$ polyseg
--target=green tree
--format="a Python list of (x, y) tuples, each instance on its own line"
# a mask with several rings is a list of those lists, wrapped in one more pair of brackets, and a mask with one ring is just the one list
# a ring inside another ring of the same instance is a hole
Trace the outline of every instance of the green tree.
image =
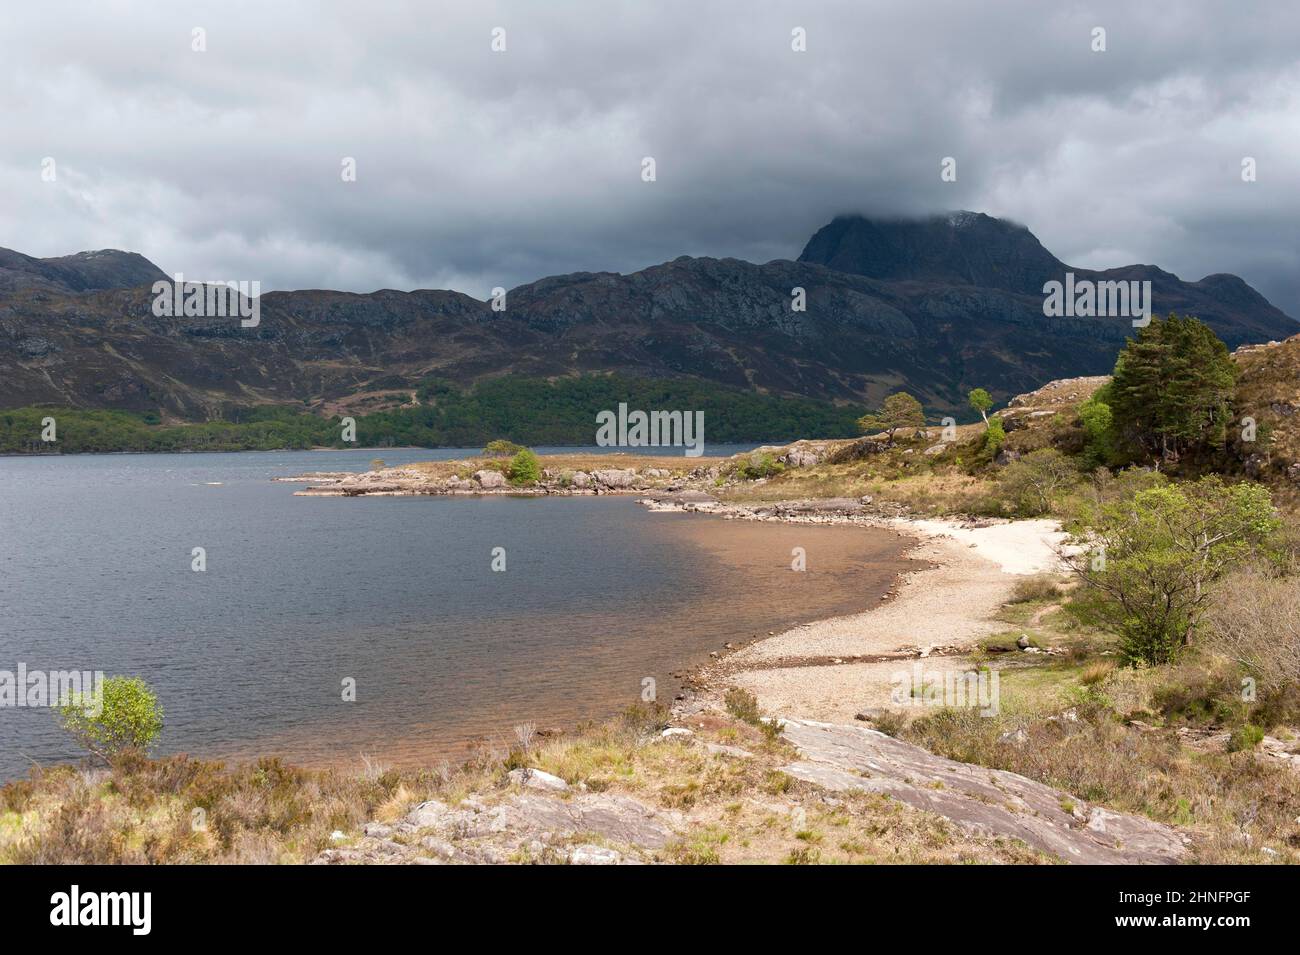
[(987, 411), (993, 406), (993, 400), (988, 391), (982, 388), (977, 388), (969, 392), (968, 396), (968, 400), (970, 407), (979, 412), (987, 428), (989, 422)]
[(1205, 612), (1212, 585), (1239, 561), (1265, 553), (1280, 524), (1266, 488), (1252, 484), (1226, 485), (1215, 475), (1191, 484), (1168, 484), (1139, 491), (1130, 498), (1103, 506), (1094, 526), (1074, 539), (1081, 549), (1066, 559), (1084, 587), (1071, 608), (1084, 621), (1104, 627), (1120, 635), (1122, 656), (1127, 663), (1156, 665), (1171, 662), (1182, 648), (1190, 644)]
[(1227, 349), (1208, 326), (1196, 319), (1172, 315), (1167, 318), (1154, 320), (1125, 345), (1118, 358), (1108, 393), (1116, 428), (1123, 439), (1149, 457), (1153, 462), (1176, 461), (1182, 453), (1193, 447), (1223, 440), (1225, 428), (1231, 417), (1230, 403), (1236, 372)]
[(1031, 452), (1007, 465), (999, 478), (999, 489), (1004, 499), (1011, 504), (1016, 513), (1026, 516), (1040, 516), (1050, 513), (1055, 505), (1058, 493), (1078, 481), (1078, 471), (1075, 463), (1055, 448), (1043, 448)]
[(508, 476), (512, 483), (518, 485), (535, 484), (541, 477), (541, 469), (540, 462), (536, 454), (528, 448), (521, 450), (512, 458), (508, 468)]
[(1113, 463), (1116, 457), (1114, 416), (1111, 408), (1102, 395), (1095, 394), (1078, 406), (1078, 411), (1085, 438), (1084, 455), (1086, 462), (1094, 466)]
[(129, 750), (146, 752), (161, 732), (163, 725), (163, 711), (155, 695), (142, 679), (114, 676), (103, 680), (100, 696), (90, 690), (71, 694), (59, 703), (56, 710), (62, 725), (88, 752), (108, 762), (119, 753)]
[(925, 423), (923, 408), (919, 401), (909, 394), (900, 391), (887, 397), (878, 412), (865, 414), (858, 422), (859, 427), (865, 433), (885, 431), (888, 441), (892, 444), (895, 432), (902, 427), (922, 427)]
[(983, 436), (979, 459), (987, 461), (991, 461), (997, 457), (1006, 439), (1005, 426), (1000, 418), (993, 418), (988, 424)]
[(505, 439), (496, 439), (487, 443), (483, 450), (484, 457), (503, 457), (516, 455), (521, 451), (525, 449), (522, 446)]

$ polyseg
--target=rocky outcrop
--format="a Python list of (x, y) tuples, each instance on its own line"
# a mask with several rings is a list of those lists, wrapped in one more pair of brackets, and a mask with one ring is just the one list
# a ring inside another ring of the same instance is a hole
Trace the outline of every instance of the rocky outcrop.
[(595, 470), (591, 471), (591, 477), (597, 484), (607, 488), (631, 488), (636, 484), (637, 478), (636, 469), (632, 468), (624, 469), (607, 469)]
[[(317, 864), (394, 863), (423, 864), (494, 864), (529, 861), (580, 864), (615, 864), (648, 861), (672, 839), (681, 819), (678, 813), (659, 810), (626, 796), (600, 793), (578, 793), (566, 798), (543, 786), (540, 791), (520, 792), (492, 805), (472, 795), (455, 807), (435, 800), (420, 803), (393, 824), (369, 823), (357, 840), (326, 850), (315, 860)], [(603, 844), (570, 844), (575, 836), (597, 837)]]
[(972, 833), (1013, 838), (1065, 861), (1086, 864), (1163, 864), (1179, 862), (1186, 853), (1186, 840), (1178, 830), (1140, 817), (1113, 812), (1014, 773), (957, 762), (865, 727), (786, 719), (784, 736), (799, 749), (802, 759), (783, 768), (787, 774), (833, 791), (858, 791), (885, 794), (914, 807), (940, 815)]

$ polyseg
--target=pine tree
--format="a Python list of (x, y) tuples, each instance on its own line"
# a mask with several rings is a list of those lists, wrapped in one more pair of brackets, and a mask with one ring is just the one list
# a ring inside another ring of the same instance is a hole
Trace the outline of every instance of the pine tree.
[(1154, 320), (1127, 343), (1116, 364), (1108, 398), (1120, 435), (1155, 461), (1174, 461), (1190, 448), (1221, 440), (1231, 415), (1230, 402), (1236, 373), (1227, 349), (1208, 326), (1194, 318), (1171, 315), (1165, 320)]

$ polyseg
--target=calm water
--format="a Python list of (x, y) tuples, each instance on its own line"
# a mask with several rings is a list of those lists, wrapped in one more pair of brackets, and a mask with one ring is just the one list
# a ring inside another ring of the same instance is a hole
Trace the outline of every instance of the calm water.
[[(84, 669), (143, 676), (160, 696), (167, 720), (159, 751), (234, 757), (276, 752), (305, 763), (357, 762), (360, 752), (402, 763), (452, 756), (470, 739), (509, 736), (511, 725), (528, 719), (546, 727), (607, 714), (638, 698), (644, 676), (656, 678), (663, 699), (676, 688), (670, 674), (723, 644), (795, 622), (866, 607), (904, 564), (894, 535), (849, 528), (791, 527), (647, 512), (629, 498), (311, 498), (270, 479), (311, 470), (364, 470), (376, 454), (389, 464), (463, 456), (463, 451), (370, 451), (0, 458), (0, 669)], [(23, 774), (30, 763), (73, 759), (80, 755), (47, 710), (0, 708), (0, 780)], [(792, 546), (808, 549), (809, 573), (789, 571)], [(191, 571), (191, 549), (206, 548), (207, 572)], [(490, 569), (494, 547), (506, 548), (506, 572)], [(343, 679), (356, 680), (357, 702), (341, 701)]]

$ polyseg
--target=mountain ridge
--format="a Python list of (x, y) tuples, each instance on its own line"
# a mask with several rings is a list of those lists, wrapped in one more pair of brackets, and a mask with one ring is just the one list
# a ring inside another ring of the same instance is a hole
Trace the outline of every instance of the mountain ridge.
[[(740, 259), (684, 256), (631, 273), (579, 272), (544, 277), (507, 291), (505, 310), (451, 290), (353, 292), (309, 290), (264, 293), (259, 327), (245, 328), (226, 318), (155, 318), (148, 286), (166, 274), (140, 255), (110, 250), (43, 260), (0, 249), (0, 408), (43, 403), (160, 411), (183, 420), (209, 420), (238, 405), (277, 403), (333, 413), (364, 399), (371, 408), (408, 403), (418, 382), (432, 375), (465, 384), (506, 373), (547, 378), (602, 371), (651, 378), (691, 377), (726, 387), (860, 405), (875, 404), (887, 393), (904, 387), (937, 412), (962, 409), (966, 390), (979, 386), (1005, 398), (1057, 378), (1107, 373), (1131, 326), (1129, 320), (1046, 318), (1040, 279), (1059, 278), (1066, 269), (1026, 228), (976, 212), (905, 222), (839, 217), (813, 235), (799, 259), (754, 264)], [(1189, 283), (1153, 266), (1134, 265), (1100, 272), (1074, 270), (1079, 277), (1151, 280), (1155, 311), (1200, 314), (1231, 347), (1289, 336), (1300, 327), (1237, 276), (1219, 272)], [(805, 289), (806, 311), (791, 308), (795, 288)]]

